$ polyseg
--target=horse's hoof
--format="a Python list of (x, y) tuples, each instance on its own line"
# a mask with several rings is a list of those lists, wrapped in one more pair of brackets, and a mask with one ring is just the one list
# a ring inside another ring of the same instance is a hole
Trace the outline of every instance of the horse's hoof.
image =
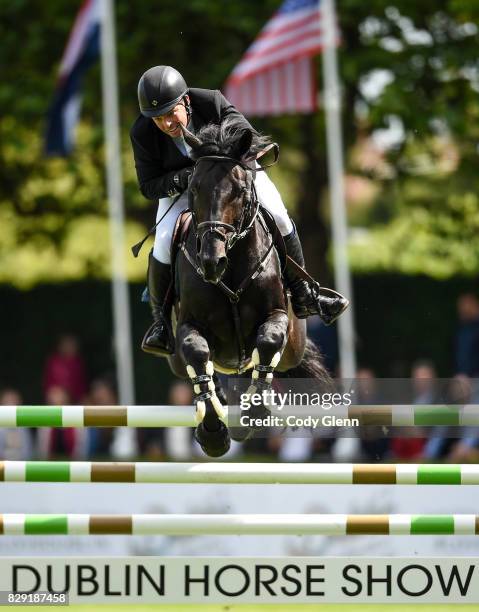
[(262, 432), (266, 438), (270, 427), (262, 424), (265, 419), (271, 416), (271, 412), (268, 407), (267, 407), (262, 404), (259, 406), (251, 406), (246, 413), (251, 420), (249, 425), (244, 425), (236, 427), (230, 427), (229, 430), (232, 439), (237, 442), (245, 442), (256, 437), (259, 437)]
[(241, 426), (239, 427), (230, 427), (229, 430), (232, 441), (233, 440), (240, 443), (246, 442), (254, 437), (255, 431), (253, 428), (245, 426)]
[[(268, 407), (263, 404), (257, 405), (259, 406), (254, 405), (249, 408), (248, 415), (250, 419), (263, 421), (267, 418), (271, 416), (271, 411)], [(262, 424), (256, 424), (252, 426), (257, 429), (264, 427)]]
[(228, 429), (224, 423), (220, 420), (220, 428), (215, 431), (209, 431), (205, 428), (203, 423), (200, 423), (195, 430), (194, 436), (204, 452), (211, 457), (219, 457), (224, 455), (230, 448), (231, 441)]

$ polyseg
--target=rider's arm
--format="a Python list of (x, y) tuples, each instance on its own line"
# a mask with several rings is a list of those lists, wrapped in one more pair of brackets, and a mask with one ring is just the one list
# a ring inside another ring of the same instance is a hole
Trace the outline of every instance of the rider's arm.
[(136, 172), (141, 193), (148, 199), (155, 200), (160, 198), (171, 197), (183, 192), (187, 188), (188, 182), (188, 178), (191, 173), (191, 166), (177, 170), (162, 172), (157, 160), (154, 160), (145, 149), (139, 144), (133, 133), (130, 134), (134, 155)]

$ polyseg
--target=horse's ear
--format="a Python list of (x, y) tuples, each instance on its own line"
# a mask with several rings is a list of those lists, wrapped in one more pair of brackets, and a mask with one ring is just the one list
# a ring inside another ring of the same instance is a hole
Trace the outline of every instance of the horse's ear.
[(252, 143), (253, 134), (251, 130), (245, 129), (242, 134), (235, 148), (235, 155), (237, 159), (241, 159), (247, 154), (251, 147)]
[(279, 145), (276, 143), (270, 143), (262, 149), (258, 151), (253, 155), (247, 158), (247, 161), (251, 161), (255, 160), (256, 161), (265, 155), (271, 150), (275, 151), (274, 152), (274, 158), (273, 162), (263, 166), (264, 169), (273, 165), (278, 162), (279, 156)]
[(183, 136), (187, 144), (191, 146), (194, 150), (195, 149), (199, 147), (203, 144), (200, 139), (196, 137), (196, 136), (180, 123), (178, 124), (183, 134)]

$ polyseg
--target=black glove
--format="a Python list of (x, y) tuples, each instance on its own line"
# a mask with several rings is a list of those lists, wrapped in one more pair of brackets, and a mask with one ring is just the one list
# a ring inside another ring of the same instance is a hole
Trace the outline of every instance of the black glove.
[(188, 187), (189, 180), (192, 173), (192, 167), (187, 167), (180, 170), (174, 175), (173, 180), (175, 186), (180, 193), (184, 192)]

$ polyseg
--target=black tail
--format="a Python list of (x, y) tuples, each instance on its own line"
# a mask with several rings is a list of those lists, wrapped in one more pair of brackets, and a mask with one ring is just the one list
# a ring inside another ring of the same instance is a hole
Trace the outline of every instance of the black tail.
[(316, 345), (307, 337), (303, 358), (300, 364), (295, 368), (293, 368), (284, 373), (276, 373), (276, 376), (283, 378), (309, 378), (321, 381), (321, 386), (325, 389), (333, 386), (332, 378), (323, 363), (322, 355)]

